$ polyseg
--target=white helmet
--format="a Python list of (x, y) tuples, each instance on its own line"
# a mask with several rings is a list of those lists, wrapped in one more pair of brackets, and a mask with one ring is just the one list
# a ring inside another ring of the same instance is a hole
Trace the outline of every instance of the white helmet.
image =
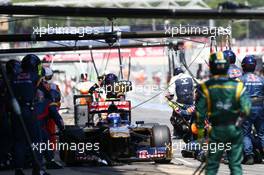
[(46, 67), (44, 68), (45, 72), (45, 76), (46, 80), (51, 80), (53, 75), (53, 72), (51, 68), (50, 67)]

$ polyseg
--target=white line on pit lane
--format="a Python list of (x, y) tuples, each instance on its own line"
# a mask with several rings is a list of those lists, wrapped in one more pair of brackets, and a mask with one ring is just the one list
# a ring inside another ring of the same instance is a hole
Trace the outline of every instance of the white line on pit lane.
[(172, 155), (179, 157), (182, 157), (182, 154), (178, 153), (176, 153)]
[(173, 158), (175, 159), (182, 162), (187, 165), (192, 166), (194, 166), (194, 164), (187, 161), (183, 159), (179, 158)]

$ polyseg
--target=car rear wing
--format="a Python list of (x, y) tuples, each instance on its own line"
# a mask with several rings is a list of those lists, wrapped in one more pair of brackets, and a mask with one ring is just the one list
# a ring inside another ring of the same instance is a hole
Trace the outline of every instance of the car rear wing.
[[(74, 124), (76, 125), (80, 125), (79, 120), (80, 116), (79, 113), (80, 107), (81, 109), (86, 111), (84, 111), (87, 118), (87, 122), (89, 123), (90, 117), (90, 115), (106, 113), (110, 113), (109, 109), (113, 109), (115, 110), (111, 112), (120, 113), (125, 113), (129, 116), (128, 119), (131, 123), (131, 101), (127, 101), (111, 100), (100, 102), (94, 102), (93, 100), (93, 96), (91, 95), (74, 95)], [(87, 99), (87, 103), (85, 104), (80, 104), (78, 103), (78, 99), (82, 99), (83, 98)]]
[(92, 113), (102, 113), (109, 112), (108, 110), (111, 105), (117, 106), (116, 107), (116, 111), (119, 112), (130, 112), (131, 108), (131, 104), (130, 101), (105, 101), (103, 102), (93, 102), (89, 104), (89, 112)]
[(129, 121), (131, 121), (131, 101), (118, 101), (110, 100), (112, 101), (96, 102), (91, 102), (88, 106), (88, 110), (90, 114), (110, 113), (109, 109), (114, 108), (114, 111), (111, 112), (120, 113), (127, 113), (129, 117)]

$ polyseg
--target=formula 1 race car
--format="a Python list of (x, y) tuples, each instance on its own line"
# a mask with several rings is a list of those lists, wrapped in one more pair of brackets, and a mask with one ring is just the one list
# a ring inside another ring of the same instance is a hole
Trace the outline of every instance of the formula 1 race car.
[(172, 159), (172, 142), (169, 128), (165, 125), (154, 124), (152, 123), (147, 124), (142, 121), (138, 121), (131, 125), (131, 101), (119, 101), (113, 100), (101, 102), (94, 102), (90, 101), (87, 105), (81, 105), (76, 102), (79, 98), (85, 98), (92, 99), (92, 96), (74, 95), (75, 115), (75, 125), (67, 126), (64, 132), (59, 136), (60, 144), (64, 144), (71, 145), (73, 149), (60, 149), (60, 154), (61, 160), (65, 162), (68, 165), (72, 165), (82, 163), (87, 163), (95, 161), (108, 165), (115, 165), (115, 163), (123, 162), (144, 161), (153, 161), (157, 163), (169, 163)]

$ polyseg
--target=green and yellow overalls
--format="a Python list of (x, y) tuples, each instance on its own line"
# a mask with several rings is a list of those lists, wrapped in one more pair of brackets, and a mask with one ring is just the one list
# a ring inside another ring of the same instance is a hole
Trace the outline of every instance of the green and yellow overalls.
[(242, 157), (243, 143), (243, 137), (240, 128), (236, 126), (236, 122), (240, 115), (247, 116), (250, 111), (251, 103), (249, 98), (244, 91), (245, 90), (242, 82), (239, 82), (226, 77), (227, 76), (215, 76), (200, 85), (196, 103), (196, 112), (197, 116), (196, 121), (199, 130), (198, 135), (203, 135), (204, 121), (207, 116), (211, 122), (212, 128), (209, 134), (209, 148), (207, 160), (206, 171), (206, 175), (213, 175), (217, 173), (224, 149), (229, 150), (228, 153), (229, 167), (232, 175), (238, 175), (242, 174), (242, 170), (241, 163), (243, 156)]

